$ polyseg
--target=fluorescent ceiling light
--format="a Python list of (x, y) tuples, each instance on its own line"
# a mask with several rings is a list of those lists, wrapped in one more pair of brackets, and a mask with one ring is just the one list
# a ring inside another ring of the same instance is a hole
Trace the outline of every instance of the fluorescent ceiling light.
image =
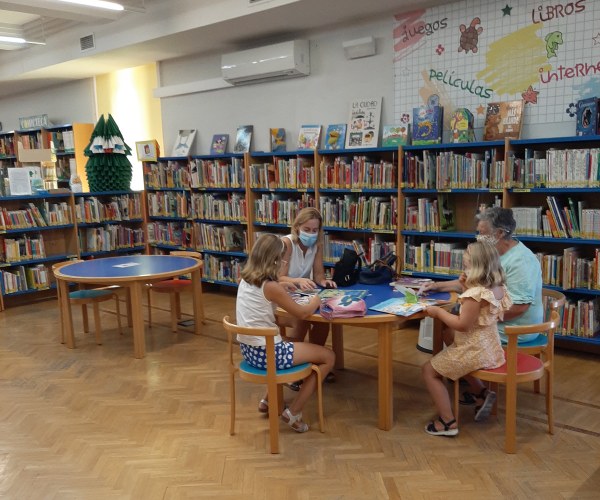
[(120, 11), (124, 10), (123, 5), (113, 2), (101, 0), (59, 0), (63, 2), (81, 5), (92, 7), (101, 8), (111, 10)]
[(25, 39), (20, 37), (4, 36), (0, 35), (0, 43), (26, 44), (45, 45), (45, 43), (44, 42), (40, 42), (28, 41)]

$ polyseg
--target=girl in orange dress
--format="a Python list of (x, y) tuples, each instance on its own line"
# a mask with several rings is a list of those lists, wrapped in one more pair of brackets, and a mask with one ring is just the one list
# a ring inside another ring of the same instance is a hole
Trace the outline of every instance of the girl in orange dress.
[[(458, 427), (453, 413), (449, 394), (443, 381), (443, 377), (455, 380), (466, 375), (475, 370), (484, 368), (489, 369), (501, 366), (505, 361), (497, 329), (497, 322), (510, 307), (512, 302), (505, 286), (505, 276), (500, 263), (499, 255), (494, 245), (482, 239), (469, 245), (463, 258), (466, 277), (465, 283), (466, 289), (459, 297), (460, 305), (459, 315), (454, 315), (439, 307), (431, 306), (426, 309), (427, 316), (439, 319), (455, 331), (454, 343), (424, 364), (422, 370), (425, 382), (439, 415), (438, 419), (429, 423), (425, 429), (428, 434), (447, 436), (454, 436), (458, 434)], [(477, 402), (475, 420), (479, 421), (488, 417), (496, 398), (496, 394), (486, 388), (480, 380), (468, 377), (469, 382), (480, 389), (476, 396)]]

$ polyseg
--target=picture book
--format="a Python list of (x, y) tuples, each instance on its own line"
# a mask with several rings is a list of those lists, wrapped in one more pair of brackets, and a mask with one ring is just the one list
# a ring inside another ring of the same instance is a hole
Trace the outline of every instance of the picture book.
[(286, 136), (284, 128), (270, 128), (270, 136), (271, 152), (286, 152)]
[(369, 308), (372, 310), (402, 316), (410, 316), (424, 310), (427, 306), (434, 305), (440, 305), (448, 302), (450, 295), (449, 293), (438, 293), (429, 295), (426, 299), (419, 297), (418, 302), (408, 302), (405, 297), (400, 297), (388, 299)]
[(366, 297), (369, 293), (368, 290), (346, 289), (323, 289), (318, 292), (320, 298), (323, 299), (335, 297), (342, 297), (346, 296), (358, 299)]
[(319, 125), (302, 125), (299, 132), (297, 146), (297, 150), (313, 150), (318, 149), (319, 145), (321, 126)]
[(599, 123), (600, 119), (599, 100), (596, 96), (590, 98), (584, 99), (577, 102), (577, 109), (576, 132), (576, 136), (596, 135), (599, 131)]
[(424, 145), (441, 143), (442, 139), (443, 123), (443, 107), (436, 105), (429, 105), (413, 108), (412, 144), (417, 145)]
[(326, 131), (324, 148), (328, 150), (336, 150), (344, 148), (347, 124), (332, 124), (327, 127), (327, 131)]
[(226, 152), (229, 135), (227, 134), (214, 134), (211, 144), (210, 153), (212, 155), (224, 154)]
[(404, 277), (402, 277), (390, 283), (391, 286), (395, 287), (398, 285), (403, 287), (415, 289), (420, 289), (424, 285), (432, 282), (432, 279), (428, 278)]
[(466, 108), (458, 108), (453, 113), (450, 122), (451, 138), (451, 142), (458, 143), (474, 142), (475, 138), (474, 131), (474, 117), (470, 110)]
[(517, 100), (513, 101), (487, 103), (487, 108), (484, 129), (483, 141), (502, 140), (506, 138), (519, 139), (521, 131), (522, 120), (523, 116), (524, 104), (523, 100)]
[(438, 196), (439, 227), (440, 231), (453, 231), (456, 227), (455, 222), (456, 212), (454, 204), (454, 198), (446, 193), (440, 193)]
[(390, 147), (409, 144), (409, 129), (410, 125), (408, 124), (392, 125), (384, 125), (382, 133), (382, 147)]
[(171, 156), (175, 157), (179, 157), (186, 156), (189, 154), (191, 147), (196, 135), (196, 129), (183, 129), (178, 131), (178, 134), (173, 147)]
[(381, 115), (382, 97), (376, 98), (366, 98), (354, 100), (351, 104), (348, 125), (348, 132), (346, 138), (346, 148), (350, 149), (355, 148), (377, 147), (379, 138), (379, 124)]
[(236, 134), (236, 140), (233, 152), (236, 153), (242, 153), (249, 152), (250, 148), (253, 130), (253, 125), (247, 125), (245, 126), (238, 126)]

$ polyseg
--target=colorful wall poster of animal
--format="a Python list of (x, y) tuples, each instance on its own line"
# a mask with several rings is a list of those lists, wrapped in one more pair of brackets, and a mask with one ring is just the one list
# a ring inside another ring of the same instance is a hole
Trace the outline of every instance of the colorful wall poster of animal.
[(348, 132), (346, 138), (346, 149), (377, 147), (379, 136), (379, 124), (381, 115), (382, 97), (376, 98), (365, 98), (357, 99), (351, 102), (348, 124)]

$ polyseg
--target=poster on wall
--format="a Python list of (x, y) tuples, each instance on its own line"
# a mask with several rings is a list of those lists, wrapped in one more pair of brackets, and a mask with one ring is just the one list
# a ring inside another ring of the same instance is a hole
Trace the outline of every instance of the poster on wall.
[[(431, 95), (436, 95), (448, 121), (453, 109), (467, 108), (474, 114), (475, 128), (481, 129), (484, 124), (488, 103), (522, 100), (525, 105), (523, 113), (523, 126), (561, 123), (574, 135), (578, 100), (600, 96), (600, 29), (592, 20), (600, 18), (600, 1), (587, 1), (548, 3), (537, 1), (510, 2), (494, 0), (465, 0), (394, 16), (394, 118), (397, 122), (405, 110), (425, 105)], [(447, 121), (444, 128), (448, 132), (450, 127)]]
[(375, 98), (362, 98), (352, 101), (350, 108), (349, 118), (347, 126), (346, 145), (346, 149), (375, 147), (378, 145), (379, 127), (381, 113), (382, 97)]

